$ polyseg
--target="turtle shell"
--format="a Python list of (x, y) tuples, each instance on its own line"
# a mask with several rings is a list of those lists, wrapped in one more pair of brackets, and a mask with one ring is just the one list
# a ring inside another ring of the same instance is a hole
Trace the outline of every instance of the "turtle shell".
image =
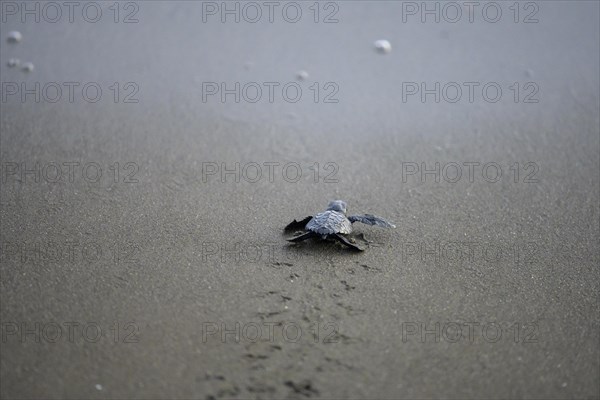
[(336, 233), (349, 234), (352, 230), (351, 222), (348, 219), (344, 214), (333, 210), (328, 210), (315, 216), (307, 223), (306, 228), (308, 230), (316, 233), (320, 235), (328, 235)]

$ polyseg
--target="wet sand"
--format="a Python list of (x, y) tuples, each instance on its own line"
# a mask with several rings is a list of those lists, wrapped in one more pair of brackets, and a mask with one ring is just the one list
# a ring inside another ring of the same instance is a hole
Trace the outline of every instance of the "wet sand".
[[(107, 2), (98, 23), (86, 22), (77, 9), (71, 24), (64, 9), (60, 22), (21, 23), (17, 13), (1, 25), (2, 98), (0, 150), (2, 164), (1, 217), (1, 306), (0, 394), (5, 398), (597, 398), (599, 367), (599, 118), (598, 3), (588, 2), (537, 2), (538, 9), (520, 9), (517, 24), (507, 2), (497, 23), (487, 22), (478, 8), (471, 24), (466, 10), (457, 24), (448, 8), (436, 24), (402, 2), (358, 2), (322, 4), (315, 24), (312, 2), (301, 3), (301, 20), (275, 9), (271, 24), (266, 8), (256, 24), (251, 9), (222, 23), (212, 4), (192, 3), (140, 2), (116, 15)], [(282, 230), (290, 221), (319, 212), (336, 197), (347, 201), (350, 213), (373, 213), (393, 220), (398, 228), (389, 231), (355, 223), (355, 239), (367, 250), (356, 254), (335, 243), (314, 241), (290, 246)], [(5, 64), (12, 56), (36, 65), (30, 74)], [(377, 53), (373, 43), (386, 38), (393, 48), (389, 54)], [(24, 39), (16, 45), (5, 42), (9, 31), (21, 31)], [(21, 96), (22, 83), (35, 93)], [(222, 82), (230, 92), (221, 99)]]

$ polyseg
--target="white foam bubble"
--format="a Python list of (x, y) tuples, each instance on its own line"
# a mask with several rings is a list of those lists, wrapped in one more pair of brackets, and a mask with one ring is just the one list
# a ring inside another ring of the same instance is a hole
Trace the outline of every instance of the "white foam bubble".
[(298, 80), (303, 81), (307, 79), (308, 79), (309, 75), (308, 72), (304, 70), (301, 70), (297, 72), (296, 76)]
[(391, 52), (391, 45), (389, 41), (385, 40), (381, 39), (383, 40), (378, 40), (373, 43), (375, 47), (378, 52), (386, 54)]
[(35, 67), (34, 68), (34, 64), (30, 62), (25, 62), (27, 63), (23, 63), (22, 67), (22, 71), (26, 72), (28, 73), (33, 71)]
[(20, 32), (16, 31), (12, 31), (8, 33), (7, 41), (10, 43), (18, 43), (22, 41), (22, 35)]

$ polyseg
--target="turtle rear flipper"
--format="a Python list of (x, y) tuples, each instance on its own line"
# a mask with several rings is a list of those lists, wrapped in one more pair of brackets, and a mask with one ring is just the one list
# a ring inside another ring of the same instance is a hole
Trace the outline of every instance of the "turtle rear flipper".
[(306, 240), (314, 237), (318, 237), (319, 235), (314, 232), (310, 231), (307, 232), (297, 237), (286, 239), (291, 242), (298, 242)]
[(286, 232), (305, 229), (306, 226), (309, 221), (314, 217), (310, 216), (309, 216), (304, 219), (300, 221), (295, 220), (289, 224), (284, 228), (284, 232)]
[(329, 236), (331, 236), (340, 242), (351, 248), (356, 251), (364, 251), (364, 250), (348, 240), (347, 238), (342, 235), (336, 233), (331, 235)]

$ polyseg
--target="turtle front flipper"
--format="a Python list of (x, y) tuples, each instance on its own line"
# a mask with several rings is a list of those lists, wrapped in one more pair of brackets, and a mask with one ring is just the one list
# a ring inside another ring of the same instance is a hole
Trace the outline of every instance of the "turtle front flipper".
[(345, 237), (344, 236), (340, 234), (335, 233), (330, 235), (331, 236), (340, 242), (348, 246), (354, 250), (363, 252), (364, 250), (351, 242)]
[(319, 235), (314, 232), (310, 231), (307, 232), (297, 237), (286, 239), (291, 242), (298, 242), (306, 240), (314, 237), (318, 237)]
[(298, 230), (304, 230), (308, 222), (314, 217), (310, 216), (309, 216), (304, 219), (300, 221), (295, 220), (289, 224), (284, 228), (284, 232), (286, 232)]
[(380, 217), (374, 215), (368, 214), (358, 215), (348, 216), (348, 219), (351, 223), (358, 222), (369, 225), (373, 225), (388, 228), (395, 228), (396, 226), (392, 223)]

